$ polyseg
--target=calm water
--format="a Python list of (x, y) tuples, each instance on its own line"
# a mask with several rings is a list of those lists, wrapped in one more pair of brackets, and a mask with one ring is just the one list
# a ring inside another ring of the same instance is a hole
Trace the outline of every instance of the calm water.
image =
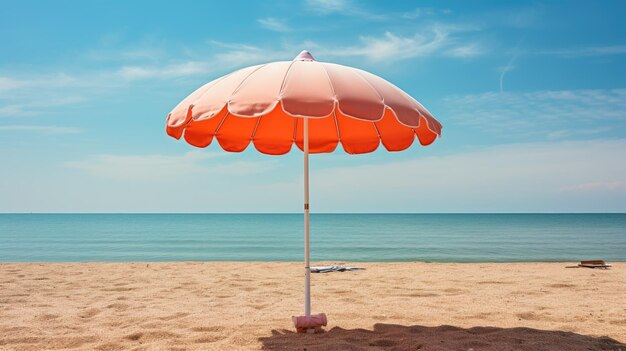
[[(584, 259), (603, 259), (611, 261), (626, 261), (626, 214), (313, 214), (311, 221), (312, 260), (357, 261), (572, 261)], [(75, 214), (0, 214), (0, 261), (167, 261), (190, 260), (233, 260), (300, 261), (303, 255), (302, 215), (294, 214)]]

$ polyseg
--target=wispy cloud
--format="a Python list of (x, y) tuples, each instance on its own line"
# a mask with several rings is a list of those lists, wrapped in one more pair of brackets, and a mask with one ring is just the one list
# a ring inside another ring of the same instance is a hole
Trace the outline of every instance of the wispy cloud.
[(306, 5), (312, 10), (324, 14), (334, 13), (341, 12), (348, 10), (351, 4), (349, 0), (306, 0)]
[(439, 9), (433, 8), (424, 7), (420, 8), (415, 8), (414, 10), (401, 13), (400, 17), (411, 20), (419, 18), (427, 17), (432, 16), (439, 14), (447, 15), (451, 13), (452, 11), (448, 9)]
[(389, 32), (385, 32), (381, 37), (367, 36), (360, 37), (361, 45), (346, 46), (339, 48), (321, 48), (322, 53), (332, 56), (343, 57), (362, 57), (374, 61), (396, 61), (439, 54), (456, 57), (467, 57), (479, 55), (483, 52), (477, 43), (472, 42), (459, 44), (460, 40), (454, 36), (458, 33), (476, 30), (467, 26), (467, 28), (441, 25), (435, 25), (430, 28), (408, 36), (404, 36)]
[(286, 24), (285, 20), (277, 18), (271, 17), (265, 17), (267, 18), (263, 18), (257, 19), (257, 21), (261, 27), (262, 27), (269, 30), (279, 32), (287, 32), (291, 30), (291, 28)]
[(445, 113), (454, 119), (455, 123), (507, 138), (513, 135), (533, 135), (551, 139), (561, 139), (575, 136), (596, 135), (608, 132), (611, 127), (622, 127), (626, 120), (626, 89), (598, 89), (594, 90), (570, 90), (525, 92), (521, 93), (505, 92), (500, 93), (494, 92), (480, 94), (446, 97), (442, 102), (446, 109)]
[(82, 129), (71, 127), (48, 126), (38, 125), (0, 125), (0, 132), (36, 132), (46, 134), (74, 134), (81, 133), (84, 131)]
[(328, 15), (335, 14), (359, 17), (365, 19), (378, 21), (387, 19), (388, 15), (373, 12), (365, 9), (356, 2), (349, 0), (305, 0), (306, 7), (312, 12), (321, 15)]
[(41, 94), (42, 89), (41, 88), (39, 98), (34, 100), (29, 96), (28, 98), (21, 96), (10, 99), (14, 101), (16, 100), (20, 102), (4, 105), (5, 106), (0, 105), (0, 118), (7, 117), (30, 116), (48, 113), (53, 109), (64, 106), (79, 104), (85, 100), (83, 97), (75, 95), (60, 95), (57, 93), (49, 93)]
[(515, 68), (513, 64), (516, 59), (518, 55), (516, 54), (511, 57), (506, 66), (500, 68), (499, 87), (501, 94), (504, 90), (504, 79), (506, 74)]
[(449, 56), (461, 58), (466, 58), (478, 56), (484, 54), (485, 51), (486, 50), (477, 43), (469, 43), (471, 44), (457, 46), (450, 49), (446, 52)]
[(207, 61), (187, 61), (187, 62), (168, 64), (161, 66), (125, 66), (120, 68), (116, 73), (121, 78), (129, 80), (143, 79), (160, 78), (166, 79), (171, 78), (176, 78), (211, 72), (219, 68), (212, 65)]
[(250, 175), (267, 171), (273, 167), (274, 161), (235, 161), (227, 162), (221, 161), (205, 162), (217, 158), (224, 153), (212, 153), (197, 151), (192, 151), (182, 155), (162, 155), (158, 154), (144, 155), (95, 155), (83, 160), (66, 162), (65, 166), (83, 171), (92, 176), (100, 177), (123, 181), (136, 181), (159, 182), (175, 179), (185, 176), (200, 176), (209, 174), (227, 176)]
[(268, 62), (274, 60), (283, 60), (293, 58), (299, 51), (295, 48), (282, 46), (278, 47), (261, 47), (247, 44), (235, 43), (226, 43), (219, 41), (213, 40), (208, 43), (222, 49), (213, 56), (212, 61), (219, 66), (224, 67), (233, 67)]
[(45, 88), (52, 87), (59, 88), (69, 86), (77, 83), (77, 79), (73, 76), (63, 73), (55, 73), (51, 74), (46, 74), (35, 76), (12, 77), (0, 76), (0, 98), (14, 95), (13, 91), (25, 88)]
[(145, 43), (143, 47), (123, 48), (122, 49), (116, 48), (98, 48), (89, 50), (85, 53), (85, 57), (91, 60), (98, 61), (129, 62), (127, 61), (154, 61), (163, 58), (164, 54), (163, 50), (158, 46), (145, 46)]
[(6, 77), (0, 77), (0, 92), (1, 92), (5, 90), (17, 89), (29, 84), (29, 82), (15, 79)]
[(434, 29), (432, 33), (424, 34), (421, 33), (408, 37), (399, 36), (387, 31), (382, 37), (360, 37), (363, 45), (348, 47), (342, 50), (335, 50), (333, 55), (340, 56), (362, 56), (376, 61), (387, 60), (399, 60), (432, 54), (443, 46), (448, 35), (445, 31)]

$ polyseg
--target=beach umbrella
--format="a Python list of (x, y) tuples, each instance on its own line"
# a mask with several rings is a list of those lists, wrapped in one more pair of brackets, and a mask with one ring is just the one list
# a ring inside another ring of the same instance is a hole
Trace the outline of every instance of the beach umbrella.
[(442, 125), (418, 102), (396, 86), (373, 74), (358, 69), (336, 64), (316, 61), (309, 52), (303, 51), (291, 61), (273, 62), (244, 68), (214, 80), (199, 88), (176, 106), (167, 117), (166, 132), (178, 140), (182, 137), (190, 144), (197, 147), (207, 147), (215, 138), (224, 151), (241, 152), (251, 144), (261, 153), (272, 155), (286, 154), (296, 145), (304, 153), (304, 316), (294, 317), (294, 322), (299, 331), (307, 330), (327, 324), (325, 314), (311, 315), (310, 306), (309, 209), (309, 153), (331, 153), (340, 145), (349, 155), (374, 152), (382, 144), (387, 151), (400, 151), (409, 148), (417, 138), (421, 145), (428, 145), (441, 135)]

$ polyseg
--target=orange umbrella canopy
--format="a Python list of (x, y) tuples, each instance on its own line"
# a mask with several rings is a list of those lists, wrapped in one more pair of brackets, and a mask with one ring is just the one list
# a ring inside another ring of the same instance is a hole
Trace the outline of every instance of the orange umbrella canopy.
[(418, 102), (396, 86), (377, 76), (362, 70), (336, 64), (315, 61), (310, 53), (304, 51), (291, 61), (275, 62), (244, 68), (212, 81), (195, 91), (174, 108), (168, 116), (166, 130), (169, 135), (178, 139), (182, 136), (189, 144), (199, 147), (207, 147), (215, 138), (225, 151), (242, 152), (252, 142), (255, 148), (264, 154), (277, 155), (288, 153), (294, 143), (303, 151), (303, 117), (308, 117), (309, 150), (312, 154), (333, 152), (340, 142), (346, 152), (352, 154), (368, 153), (377, 149), (380, 143), (389, 151), (401, 151), (411, 146), (416, 137), (422, 145), (430, 145), (441, 133), (442, 125)]

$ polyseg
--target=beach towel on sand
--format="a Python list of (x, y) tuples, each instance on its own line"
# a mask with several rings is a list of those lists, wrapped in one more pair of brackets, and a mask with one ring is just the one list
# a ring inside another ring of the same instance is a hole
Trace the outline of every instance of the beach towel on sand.
[(321, 273), (336, 272), (340, 272), (358, 270), (364, 270), (364, 268), (354, 267), (332, 266), (320, 266), (316, 267), (310, 267), (310, 271), (313, 273)]

